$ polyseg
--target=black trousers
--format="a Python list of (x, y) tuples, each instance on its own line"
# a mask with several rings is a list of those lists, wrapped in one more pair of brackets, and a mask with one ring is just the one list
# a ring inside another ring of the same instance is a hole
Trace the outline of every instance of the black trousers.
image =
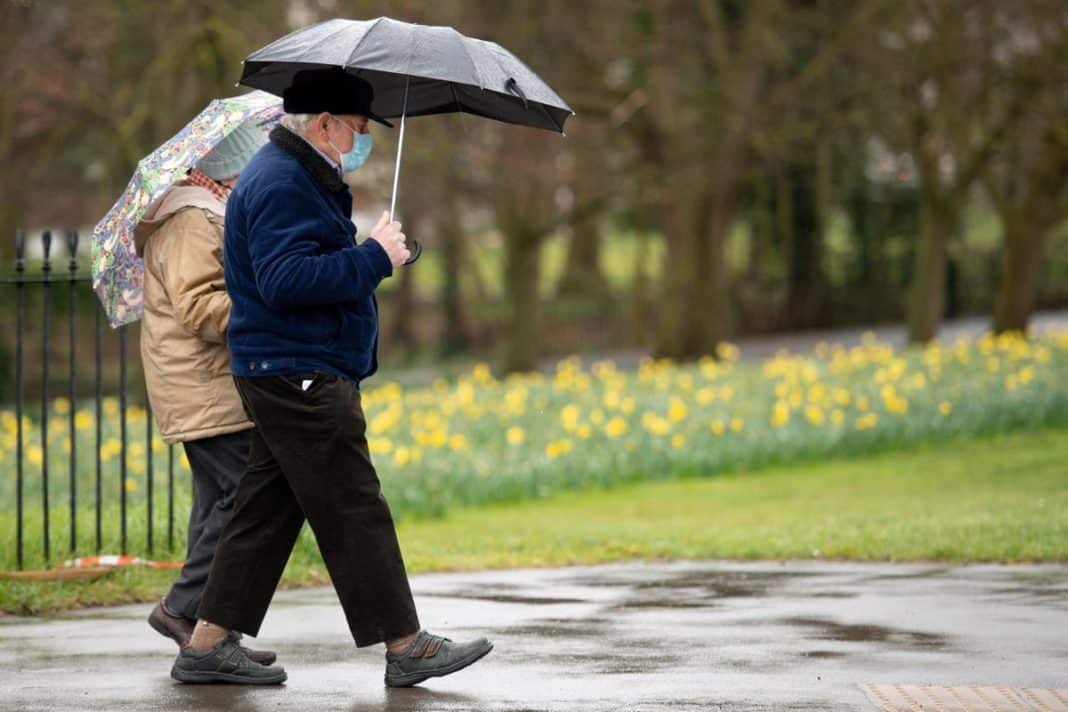
[(216, 549), (223, 530), (230, 518), (239, 482), (246, 468), (250, 437), (249, 430), (200, 439), (183, 443), (192, 474), (193, 484), (193, 500), (189, 518), (187, 554), (183, 568), (165, 598), (166, 605), (171, 610), (189, 619), (195, 619), (200, 601), (208, 579)]
[[(392, 518), (369, 454), (359, 390), (355, 384), (327, 373), (292, 376), (235, 377), (237, 388), (256, 428), (252, 432), (247, 470), (239, 485), (232, 516), (222, 536), (198, 613), (203, 620), (256, 636), (305, 518), (310, 524), (357, 646), (366, 646), (414, 633), (420, 628)], [(315, 378), (307, 390), (302, 388), (303, 380)]]

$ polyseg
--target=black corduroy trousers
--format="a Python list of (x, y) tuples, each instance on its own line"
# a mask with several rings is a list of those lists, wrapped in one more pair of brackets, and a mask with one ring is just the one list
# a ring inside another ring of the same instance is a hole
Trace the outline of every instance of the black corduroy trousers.
[(220, 541), (197, 616), (212, 623), (256, 636), (305, 518), (311, 526), (357, 647), (407, 636), (420, 628), (391, 514), (369, 455), (359, 389), (354, 383), (331, 374), (309, 374), (234, 378), (238, 391), (256, 428), (251, 432), (248, 466), (237, 492), (233, 513)]

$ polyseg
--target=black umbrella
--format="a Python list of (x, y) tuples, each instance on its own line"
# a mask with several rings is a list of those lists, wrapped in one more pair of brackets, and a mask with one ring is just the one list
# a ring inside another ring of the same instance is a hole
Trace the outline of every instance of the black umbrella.
[[(417, 25), (383, 17), (368, 21), (334, 19), (294, 31), (246, 57), (240, 84), (280, 95), (290, 86), (296, 73), (306, 69), (338, 66), (370, 82), (376, 95), (371, 110), (384, 118), (401, 118), (390, 218), (394, 213), (406, 117), (461, 112), (519, 125), (564, 132), (564, 121), (575, 112), (542, 80), (511, 53), (495, 43), (466, 37), (451, 27)], [(419, 247), (418, 242), (412, 261), (418, 257)]]

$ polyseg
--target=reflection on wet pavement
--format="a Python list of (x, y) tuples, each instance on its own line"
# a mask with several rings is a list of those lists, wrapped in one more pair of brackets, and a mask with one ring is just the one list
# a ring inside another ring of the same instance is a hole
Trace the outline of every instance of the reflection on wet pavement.
[(884, 645), (888, 644), (917, 649), (941, 650), (947, 648), (947, 641), (943, 636), (919, 631), (899, 630), (877, 625), (853, 624), (845, 624), (829, 619), (797, 617), (782, 620), (787, 625), (812, 628), (811, 637), (820, 640), (844, 641)]
[(319, 710), (488, 710), (861, 710), (870, 708), (858, 684), (912, 682), (1065, 688), (1068, 566), (970, 567), (802, 562), (780, 563), (676, 562), (537, 570), (424, 575), (411, 579), (422, 621), (431, 629), (457, 639), (485, 634), (495, 639), (495, 652), (467, 671), (408, 690), (385, 689), (382, 646), (355, 649), (332, 589), (279, 592), (256, 643), (277, 650), (290, 675), (287, 685), (274, 688), (179, 685), (167, 676), (175, 652), (144, 623), (147, 605), (74, 612), (50, 619), (0, 618), (0, 709)]

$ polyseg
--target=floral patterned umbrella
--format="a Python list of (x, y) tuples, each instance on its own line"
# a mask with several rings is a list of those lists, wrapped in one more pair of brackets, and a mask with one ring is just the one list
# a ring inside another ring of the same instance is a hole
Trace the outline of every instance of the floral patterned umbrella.
[(239, 96), (214, 100), (174, 136), (140, 161), (124, 192), (102, 220), (95, 227), (92, 234), (93, 285), (113, 328), (139, 320), (143, 311), (142, 293), (143, 263), (136, 253), (134, 245), (134, 231), (150, 205), (170, 186), (184, 177), (188, 169), (246, 120), (256, 120), (265, 131), (269, 131), (282, 115), (282, 99), (262, 91), (255, 91)]

